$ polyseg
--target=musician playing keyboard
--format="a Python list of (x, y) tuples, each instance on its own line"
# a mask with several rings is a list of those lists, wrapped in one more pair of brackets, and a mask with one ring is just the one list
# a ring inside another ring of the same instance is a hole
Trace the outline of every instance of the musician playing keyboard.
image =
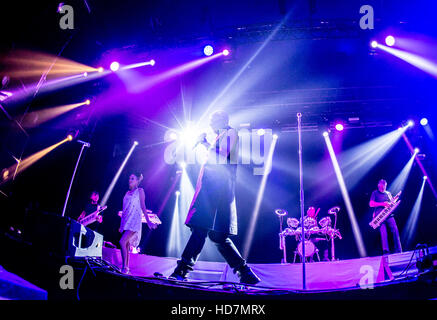
[[(402, 252), (402, 247), (401, 245), (399, 233), (395, 219), (392, 213), (381, 225), (380, 230), (382, 244), (383, 254), (396, 253)], [(378, 188), (372, 192), (369, 204), (370, 207), (374, 208), (373, 214), (373, 218), (378, 215), (381, 211), (390, 206), (390, 202), (394, 199), (393, 198), (390, 192), (386, 190), (387, 182), (382, 178), (378, 183)], [(391, 252), (389, 248), (389, 242), (388, 240), (387, 229), (389, 229), (392, 236), (394, 247), (394, 252)]]
[[(95, 191), (93, 191), (90, 196), (90, 202), (86, 204), (84, 209), (81, 214), (78, 218), (78, 222), (79, 220), (98, 210), (101, 207), (98, 205), (99, 197), (99, 192)], [(86, 226), (93, 230), (97, 232), (102, 231), (101, 229), (102, 229), (100, 225), (103, 221), (103, 217), (99, 214), (98, 217), (96, 221)]]

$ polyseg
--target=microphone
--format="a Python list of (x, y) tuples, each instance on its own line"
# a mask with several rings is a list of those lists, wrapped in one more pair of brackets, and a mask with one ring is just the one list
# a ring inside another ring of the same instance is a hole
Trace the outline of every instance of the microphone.
[(83, 140), (78, 140), (76, 141), (82, 144), (86, 147), (90, 147), (90, 143), (89, 142), (81, 141)]
[[(206, 141), (206, 133), (203, 133), (199, 135), (198, 140), (193, 147), (193, 150), (200, 144), (205, 141)], [(202, 137), (203, 135), (203, 139), (199, 139)]]

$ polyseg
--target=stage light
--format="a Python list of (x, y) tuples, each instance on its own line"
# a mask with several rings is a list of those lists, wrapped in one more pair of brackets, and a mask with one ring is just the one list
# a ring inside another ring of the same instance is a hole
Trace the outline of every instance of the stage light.
[(273, 139), (277, 140), (278, 139), (278, 135), (277, 134), (273, 134)]
[(173, 140), (177, 140), (178, 138), (178, 136), (176, 132), (171, 132), (168, 137), (168, 138), (170, 141)]
[[(421, 170), (424, 176), (427, 176), (427, 179), (426, 179), (431, 190), (435, 198), (437, 199), (437, 192), (432, 183), (432, 182), (423, 165), (420, 158), (424, 159), (421, 157), (419, 157), (423, 155), (419, 155), (415, 157), (415, 160), (417, 164)], [(410, 151), (411, 153), (414, 150), (411, 143), (405, 133), (402, 136), (406, 144)]]
[(409, 120), (407, 123), (407, 127), (413, 127), (415, 123), (414, 122), (413, 120)]
[(203, 50), (204, 55), (209, 56), (210, 56), (213, 54), (213, 50), (214, 51), (212, 46), (210, 45), (206, 45)]
[[(70, 133), (66, 138), (59, 142), (40, 151), (33, 154), (22, 160), (16, 159), (16, 163), (8, 168), (6, 168), (2, 171), (4, 180), (0, 184), (1, 185), (12, 179), (15, 179), (15, 176), (25, 170), (62, 144), (72, 140), (73, 137)], [(13, 172), (15, 173), (13, 175), (9, 174)]]
[(414, 151), (415, 154), (419, 153), (420, 149), (419, 148), (415, 148)]
[(118, 70), (120, 66), (118, 62), (115, 61), (111, 63), (110, 68), (113, 72), (117, 71)]
[(100, 67), (96, 70), (100, 73), (102, 73), (104, 71), (103, 67)]
[(408, 63), (435, 77), (437, 76), (437, 65), (434, 60), (427, 57), (422, 56), (409, 52), (386, 46), (377, 46), (382, 50)]
[(427, 118), (423, 118), (420, 120), (420, 124), (423, 126), (426, 126), (428, 123), (428, 119)]
[(59, 116), (84, 105), (90, 104), (90, 100), (86, 100), (81, 102), (67, 105), (52, 107), (42, 109), (28, 113), (24, 118), (21, 124), (22, 126), (27, 128), (31, 127), (35, 127), (40, 125), (45, 122), (49, 121)]
[(191, 203), (193, 199), (195, 191), (186, 170), (182, 170), (182, 173), (180, 177), (179, 190), (176, 190), (175, 194), (176, 196), (173, 214), (170, 225), (170, 231), (168, 237), (166, 252), (168, 256), (176, 257), (180, 255), (183, 249), (183, 244), (187, 243), (190, 236), (189, 229), (184, 224), (187, 213), (189, 211)]
[(339, 123), (338, 122), (335, 126), (335, 129), (338, 131), (343, 131), (344, 129), (344, 128), (343, 124)]
[(253, 211), (251, 215), (251, 221), (246, 236), (245, 245), (243, 251), (243, 257), (247, 260), (255, 233), (255, 229), (263, 198), (269, 175), (271, 171), (272, 165), (273, 156), (277, 141), (277, 139), (273, 139), (268, 152), (264, 165), (261, 182), (259, 187), (255, 204)]
[(427, 176), (423, 176), (423, 179), (426, 180), (427, 180), (428, 177)]
[(224, 49), (226, 50), (222, 50), (224, 51), (222, 52), (224, 56), (228, 56), (230, 53), (231, 52), (227, 49)]
[(392, 194), (396, 194), (400, 191), (403, 190), (410, 174), (414, 161), (418, 151), (412, 155), (407, 163), (395, 179), (388, 188), (388, 190), (390, 190)]
[(115, 185), (119, 178), (123, 170), (132, 154), (138, 143), (136, 140), (133, 144), (123, 161), (112, 180), (105, 193), (100, 204), (101, 206), (105, 206), (113, 190)]
[(148, 62), (151, 64), (149, 65), (154, 66), (156, 62), (155, 63), (155, 59), (154, 61), (153, 59)]
[(360, 230), (356, 218), (348, 190), (346, 186), (343, 174), (338, 162), (337, 157), (334, 150), (330, 139), (328, 135), (324, 135), (325, 142), (328, 150), (338, 183), (340, 187), (341, 192), (347, 211), (353, 232), (355, 240), (360, 256), (363, 257), (367, 256), (366, 251)]
[(182, 131), (180, 136), (182, 143), (188, 146), (194, 146), (200, 133), (199, 129), (193, 124), (190, 122)]
[(426, 181), (426, 176), (424, 176), (424, 178), (413, 208), (411, 211), (403, 232), (402, 237), (402, 243), (406, 245), (407, 246), (409, 246), (412, 240), (417, 227), (417, 224), (419, 216), (421, 209), (424, 190), (425, 185)]
[[(342, 175), (348, 182), (348, 188), (350, 189), (355, 187), (361, 180), (394, 146), (402, 136), (402, 135), (408, 127), (404, 127), (400, 130), (396, 129), (392, 131), (360, 144), (342, 152), (337, 155), (339, 163), (341, 164)], [(334, 184), (329, 184), (320, 194), (331, 192), (338, 185)], [(325, 139), (329, 137), (329, 134), (324, 135)], [(414, 153), (413, 149), (411, 149), (411, 153)]]
[(376, 48), (378, 46), (378, 42), (376, 41), (372, 41), (370, 45), (371, 45), (372, 48)]
[(323, 134), (324, 137), (328, 137), (329, 133), (326, 131), (324, 131)]
[(88, 98), (85, 102), (86, 105), (90, 105), (90, 101)]
[(87, 71), (86, 73), (85, 71), (83, 74), (84, 77), (87, 77), (88, 75)]
[(390, 35), (386, 37), (385, 40), (386, 45), (391, 47), (392, 46), (395, 44), (395, 38), (392, 36)]
[(259, 136), (263, 136), (265, 134), (265, 130), (263, 129), (259, 129), (258, 128), (257, 133)]

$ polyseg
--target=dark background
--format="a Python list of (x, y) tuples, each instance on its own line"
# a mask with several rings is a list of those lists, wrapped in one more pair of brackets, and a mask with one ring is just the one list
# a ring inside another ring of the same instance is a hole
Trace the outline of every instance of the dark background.
[[(44, 5), (32, 2), (3, 5), (1, 53), (4, 58), (19, 48), (57, 56), (63, 47), (62, 57), (94, 67), (103, 66), (108, 69), (110, 61), (117, 60), (126, 64), (155, 59), (157, 66), (133, 70), (124, 77), (115, 74), (55, 91), (39, 93), (35, 98), (7, 101), (1, 105), (13, 116), (53, 106), (91, 99), (92, 105), (69, 112), (24, 134), (1, 113), (1, 169), (14, 164), (13, 155), (29, 155), (63, 139), (70, 130), (79, 130), (78, 139), (90, 141), (92, 147), (85, 151), (74, 183), (67, 214), (73, 217), (78, 216), (91, 191), (97, 189), (102, 197), (134, 140), (139, 143), (114, 189), (104, 216), (105, 239), (117, 244), (119, 220), (117, 213), (121, 208), (129, 174), (135, 171), (143, 172), (147, 207), (157, 212), (174, 181), (178, 167), (164, 164), (163, 159), (165, 129), (153, 123), (158, 122), (172, 128), (178, 128), (176, 118), (184, 119), (183, 102), (195, 121), (260, 47), (275, 27), (285, 19), (284, 25), (215, 105), (231, 113), (231, 125), (238, 127), (241, 123), (250, 122), (253, 128), (273, 128), (279, 137), (257, 224), (249, 262), (277, 263), (281, 258), (277, 235), (279, 225), (273, 209), (283, 208), (296, 218), (299, 213), (299, 182), (296, 132), (284, 132), (286, 127), (296, 127), (296, 112), (302, 112), (304, 126), (314, 128), (303, 133), (305, 206), (321, 207), (320, 217), (327, 215), (328, 209), (339, 204), (341, 208), (338, 225), (344, 238), (336, 244), (337, 256), (342, 259), (359, 257), (346, 210), (321, 132), (337, 121), (359, 116), (361, 126), (343, 131), (339, 150), (346, 150), (395, 129), (409, 119), (416, 120), (416, 126), (407, 132), (409, 139), (427, 156), (423, 162), (432, 180), (437, 179), (435, 172), (436, 150), (434, 141), (430, 140), (418, 122), (424, 115), (429, 119), (431, 127), (435, 124), (436, 81), (434, 77), (385, 52), (371, 50), (369, 43), (373, 38), (382, 42), (387, 34), (420, 41), (435, 49), (435, 4), (431, 1), (391, 1), (226, 1), (66, 1), (75, 9), (74, 30), (62, 30), (59, 26), (60, 14), (56, 12), (58, 1), (47, 1)], [(60, 215), (81, 144), (72, 142), (63, 145), (49, 154), (15, 179), (0, 186), (3, 227), (22, 226), (26, 209), (34, 206)], [(392, 150), (360, 180), (346, 179), (352, 201), (369, 256), (380, 254), (379, 234), (368, 227), (370, 214), (367, 202), (380, 177), (392, 182), (411, 156), (403, 140), (399, 140)], [(261, 178), (252, 174), (253, 166), (243, 165), (238, 172), (237, 200), (239, 219), (239, 235), (235, 239), (236, 246), (242, 250)], [(202, 57), (202, 47), (211, 42), (217, 49), (230, 48), (231, 54), (140, 92), (133, 93), (129, 90), (146, 77)], [(427, 185), (414, 239), (406, 249), (411, 250), (418, 243), (436, 244), (435, 231), (437, 224), (436, 200)], [(161, 216), (164, 225), (143, 239), (146, 254), (165, 256), (175, 199), (173, 190)], [(403, 202), (397, 212), (398, 227), (402, 233), (422, 183), (422, 173), (415, 163), (403, 194)], [(358, 23), (360, 18), (359, 9), (362, 4), (373, 4), (376, 18), (374, 30), (360, 30)], [(7, 73), (7, 64), (1, 63), (0, 76), (10, 75), (9, 90), (29, 86), (40, 79), (21, 79)], [(194, 168), (189, 170), (195, 182), (197, 172)], [(214, 255), (204, 259), (219, 260), (220, 256)], [(331, 132), (333, 142), (339, 133)]]

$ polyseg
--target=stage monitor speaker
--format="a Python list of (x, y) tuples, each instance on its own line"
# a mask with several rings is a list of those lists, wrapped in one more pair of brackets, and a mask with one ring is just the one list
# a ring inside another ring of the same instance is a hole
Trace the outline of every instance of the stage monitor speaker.
[(86, 227), (75, 221), (71, 221), (69, 234), (68, 241), (67, 256), (76, 257), (102, 257), (103, 235), (100, 234)]
[(103, 235), (92, 230), (67, 217), (63, 217), (57, 214), (41, 212), (32, 212), (26, 219), (23, 235), (25, 240), (29, 241), (36, 248), (42, 251), (46, 251), (60, 256), (79, 257), (102, 257)]

